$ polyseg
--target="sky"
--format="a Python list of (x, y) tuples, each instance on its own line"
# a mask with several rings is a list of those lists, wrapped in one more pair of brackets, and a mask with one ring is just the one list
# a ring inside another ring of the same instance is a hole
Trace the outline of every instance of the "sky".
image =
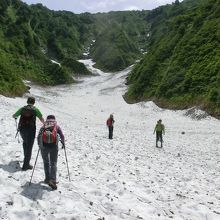
[(139, 10), (146, 9), (150, 10), (159, 6), (162, 5), (168, 4), (173, 2), (176, 0), (22, 0), (22, 1), (27, 3), (28, 4), (33, 4), (40, 3), (42, 4), (48, 8), (54, 10), (62, 10), (71, 11), (78, 14), (79, 13), (88, 12), (92, 13), (103, 12), (114, 11), (135, 10)]

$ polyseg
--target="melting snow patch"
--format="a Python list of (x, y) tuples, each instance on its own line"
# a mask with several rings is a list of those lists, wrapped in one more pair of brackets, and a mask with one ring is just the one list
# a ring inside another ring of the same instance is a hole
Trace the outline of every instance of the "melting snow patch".
[(204, 111), (201, 110), (196, 107), (192, 107), (194, 108), (191, 108), (185, 111), (187, 112), (183, 113), (187, 116), (188, 116), (195, 120), (200, 120), (210, 117), (210, 115)]
[(51, 62), (60, 66), (61, 66), (61, 64), (54, 60), (51, 60)]

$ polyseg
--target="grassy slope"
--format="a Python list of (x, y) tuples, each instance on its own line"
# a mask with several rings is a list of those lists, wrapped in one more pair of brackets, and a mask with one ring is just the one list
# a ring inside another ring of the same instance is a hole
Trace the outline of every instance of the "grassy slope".
[(220, 76), (220, 46), (219, 42), (220, 36), (220, 6), (219, 1), (213, 0), (209, 1), (204, 1), (200, 4), (192, 7), (189, 5), (190, 1), (186, 3), (171, 6), (161, 7), (151, 12), (148, 18), (152, 21), (151, 34), (151, 41), (148, 53), (133, 70), (128, 80), (130, 87), (124, 98), (129, 102), (134, 102), (142, 100), (153, 100), (163, 107), (178, 108), (185, 108), (196, 104), (210, 113), (215, 116), (220, 117), (220, 88), (219, 84)]

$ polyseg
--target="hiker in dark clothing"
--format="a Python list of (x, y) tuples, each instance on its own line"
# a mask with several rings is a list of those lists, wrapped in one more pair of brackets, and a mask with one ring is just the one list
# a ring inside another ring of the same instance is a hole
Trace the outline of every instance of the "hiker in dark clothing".
[(109, 139), (113, 139), (113, 126), (115, 121), (113, 116), (112, 113), (108, 119), (107, 118), (106, 125), (108, 126), (109, 132)]
[(161, 143), (161, 149), (163, 146), (163, 136), (161, 135), (165, 134), (165, 128), (163, 124), (162, 125), (162, 120), (160, 119), (157, 123), (154, 130), (154, 134), (156, 131), (156, 147), (158, 147), (158, 144), (157, 144), (159, 140)]
[(25, 171), (29, 169), (32, 169), (33, 167), (30, 163), (32, 152), (36, 131), (36, 117), (38, 117), (41, 122), (44, 123), (44, 120), (41, 113), (39, 109), (34, 106), (35, 102), (35, 98), (30, 96), (27, 100), (27, 105), (21, 108), (14, 114), (13, 113), (13, 118), (17, 119), (20, 115), (20, 119), (18, 124), (18, 128), (17, 128), (23, 140), (24, 162), (23, 160), (23, 163), (22, 170)]
[(58, 143), (60, 139), (63, 146), (65, 148), (64, 137), (63, 133), (60, 127), (58, 126), (54, 115), (48, 115), (44, 125), (40, 130), (38, 136), (38, 144), (40, 148), (43, 161), (44, 165), (45, 178), (44, 182), (48, 184), (52, 189), (57, 189), (56, 180), (57, 167), (58, 151)]

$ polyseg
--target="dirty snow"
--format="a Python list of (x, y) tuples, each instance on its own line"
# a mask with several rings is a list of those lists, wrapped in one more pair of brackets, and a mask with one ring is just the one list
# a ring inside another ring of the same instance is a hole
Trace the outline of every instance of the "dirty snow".
[[(199, 121), (192, 118), (183, 111), (175, 111), (160, 109), (151, 102), (129, 105), (124, 102), (122, 95), (126, 91), (125, 80), (129, 68), (116, 74), (104, 73), (92, 67), (92, 62), (88, 60), (83, 62), (98, 76), (83, 78), (83, 82), (73, 85), (42, 88), (38, 86), (32, 86), (30, 92), (37, 98), (36, 105), (42, 112), (45, 118), (48, 114), (54, 114), (66, 137), (66, 145), (70, 171), (71, 183), (68, 179), (64, 151), (60, 148), (58, 163), (58, 190), (52, 191), (48, 186), (43, 184), (44, 174), (41, 155), (39, 156), (31, 185), (29, 186), (31, 171), (21, 171), (23, 157), (22, 147), (15, 138), (15, 122), (11, 116), (18, 108), (26, 104), (26, 95), (22, 98), (8, 98), (0, 96), (1, 109), (0, 124), (0, 189), (0, 218), (14, 220), (38, 220), (42, 219), (93, 220), (103, 219), (108, 220), (117, 220), (121, 219), (130, 220), (138, 219), (151, 220), (164, 220), (168, 219), (183, 220), (220, 220), (220, 179), (219, 175), (220, 167), (220, 122), (212, 117), (202, 117)], [(153, 132), (156, 121), (161, 118), (166, 128), (163, 149), (155, 148), (155, 138)], [(113, 112), (115, 119), (114, 140), (107, 139), (108, 131), (105, 124), (106, 118)], [(38, 147), (35, 141), (32, 158), (33, 165), (37, 154)], [(39, 120), (36, 128), (40, 128)]]

